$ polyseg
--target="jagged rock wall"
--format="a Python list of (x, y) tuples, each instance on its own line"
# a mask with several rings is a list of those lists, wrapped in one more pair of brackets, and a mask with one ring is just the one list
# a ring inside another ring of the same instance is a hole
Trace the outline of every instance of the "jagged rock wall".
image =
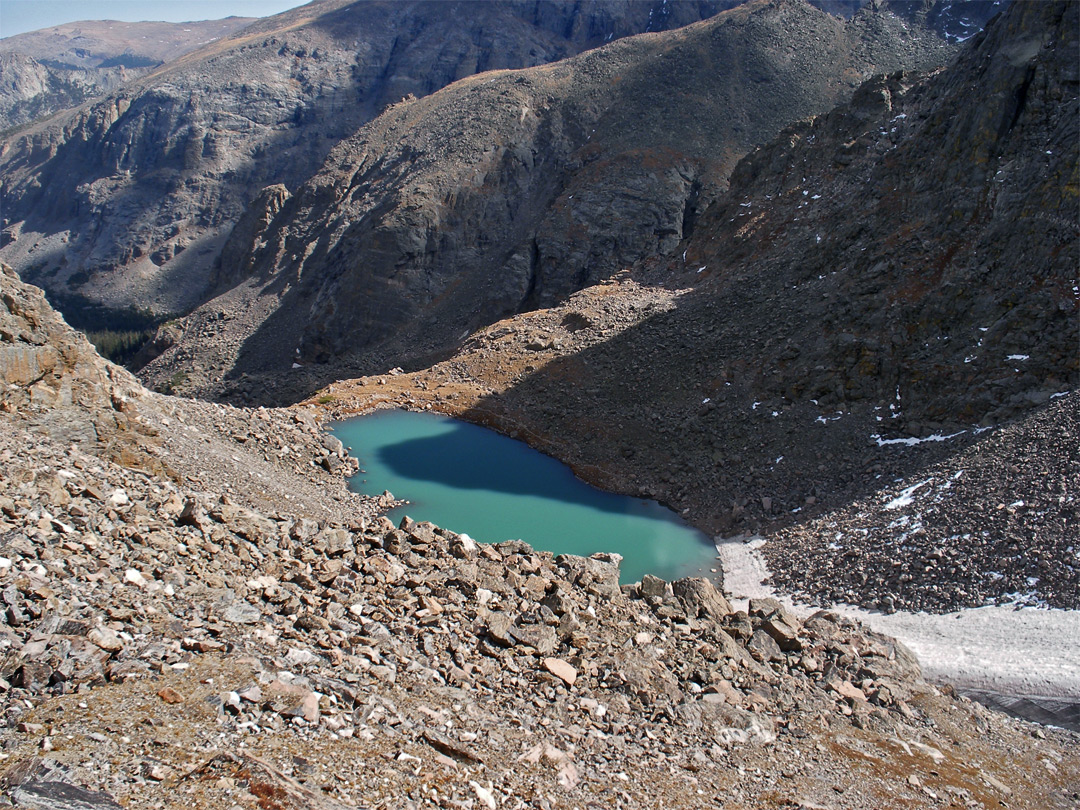
[(761, 397), (814, 398), (825, 408), (889, 401), (904, 412), (902, 427), (917, 435), (935, 432), (942, 423), (997, 422), (1076, 384), (1078, 365), (1076, 269), (1080, 260), (1077, 237), (1078, 136), (1076, 4), (1025, 4), (977, 37), (952, 71), (913, 86), (911, 77), (898, 75), (863, 86), (850, 106), (796, 127), (746, 159), (734, 173), (729, 197), (706, 215), (701, 235), (688, 243), (688, 263), (715, 268), (713, 287), (719, 303), (752, 277), (799, 291), (777, 300), (802, 315), (785, 322), (784, 334), (753, 356), (762, 369), (756, 380)]
[[(250, 290), (224, 296), (193, 316), (180, 353), (237, 375), (287, 372), (293, 360), (352, 364), (359, 370), (418, 363), (444, 354), (472, 329), (513, 312), (548, 305), (623, 268), (670, 251), (692, 230), (694, 218), (713, 199), (739, 156), (795, 118), (828, 108), (867, 75), (903, 64), (937, 65), (949, 57), (944, 41), (885, 12), (861, 14), (846, 22), (800, 2), (757, 2), (662, 37), (634, 37), (550, 67), (470, 78), (429, 97), (396, 105), (332, 152), (324, 168), (294, 195), (236, 265), (254, 268)], [(275, 314), (240, 315), (267, 300), (258, 290), (285, 296)], [(156, 380), (180, 361), (168, 355), (147, 371)], [(237, 312), (224, 336), (215, 313)]]
[[(0, 145), (4, 231), (0, 256), (26, 278), (57, 294), (74, 295), (121, 310), (130, 305), (164, 314), (187, 310), (204, 300), (214, 282), (213, 266), (223, 243), (249, 203), (267, 186), (281, 183), (294, 190), (319, 167), (333, 146), (391, 103), (411, 94), (424, 95), (476, 71), (532, 65), (558, 60), (609, 39), (647, 29), (654, 3), (387, 3), (328, 0), (267, 19), (179, 59), (145, 79), (58, 119), (22, 130)], [(665, 18), (651, 21), (655, 28), (683, 25), (731, 4), (723, 1), (674, 5)]]

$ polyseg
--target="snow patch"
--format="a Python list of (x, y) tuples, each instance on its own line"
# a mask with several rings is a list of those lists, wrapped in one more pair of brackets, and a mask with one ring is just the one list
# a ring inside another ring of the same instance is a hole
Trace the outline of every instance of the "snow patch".
[(880, 447), (888, 445), (900, 445), (913, 446), (927, 442), (942, 442), (959, 436), (967, 432), (965, 429), (956, 433), (947, 435), (935, 434), (923, 438), (907, 437), (892, 439), (882, 439), (879, 434), (872, 434), (870, 438), (876, 441), (877, 445)]
[(934, 479), (927, 479), (927, 480), (902, 490), (899, 496), (887, 503), (883, 508), (887, 510), (893, 510), (905, 507), (911, 505), (914, 500), (913, 496), (916, 491), (925, 486), (931, 483)]
[[(1054, 697), (1075, 699), (1080, 693), (1080, 645), (1062, 643), (1062, 639), (1080, 638), (1080, 611), (1029, 607), (1019, 592), (1013, 605), (985, 606), (940, 615), (899, 611), (888, 615), (841, 604), (830, 607), (834, 612), (863, 622), (876, 632), (895, 637), (915, 653), (921, 664), (924, 678), (935, 683), (947, 682), (965, 689), (989, 689), (1003, 694)], [(764, 584), (770, 573), (759, 550), (766, 540), (759, 537), (717, 539), (716, 546), (724, 574), (724, 588), (736, 609), (747, 609), (748, 598), (773, 597), (798, 616), (805, 618), (820, 608), (795, 602)]]

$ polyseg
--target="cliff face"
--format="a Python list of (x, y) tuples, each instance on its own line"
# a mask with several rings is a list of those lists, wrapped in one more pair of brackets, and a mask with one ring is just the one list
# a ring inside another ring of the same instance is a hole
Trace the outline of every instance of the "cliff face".
[(692, 230), (695, 219), (720, 190), (739, 156), (796, 118), (827, 109), (870, 74), (904, 65), (937, 65), (949, 57), (944, 41), (886, 12), (859, 14), (847, 22), (799, 2), (758, 2), (679, 31), (624, 40), (550, 67), (470, 78), (428, 97), (395, 105), (332, 152), (322, 169), (273, 215), (257, 213), (253, 220), (269, 222), (252, 232), (245, 226), (228, 244), (216, 280), (231, 290), (187, 319), (188, 338), (147, 372), (154, 378), (185, 366), (207, 391), (220, 389), (218, 377), (287, 372), (295, 360), (362, 369), (417, 363), (444, 354), (472, 329), (510, 313), (549, 305), (632, 264), (671, 252)]
[(72, 296), (118, 309), (133, 306), (162, 313), (183, 312), (206, 298), (219, 249), (244, 210), (265, 186), (281, 183), (294, 190), (314, 173), (334, 146), (390, 104), (410, 94), (423, 95), (478, 71), (534, 65), (557, 60), (630, 32), (687, 24), (731, 3), (674, 4), (669, 14), (649, 16), (662, 3), (410, 3), (325, 0), (262, 21), (169, 62), (167, 66), (93, 104), (11, 135), (0, 147), (5, 227), (0, 255), (25, 278), (42, 284), (58, 299)]
[(104, 95), (209, 42), (237, 31), (253, 21), (249, 18), (231, 17), (223, 20), (182, 23), (129, 23), (113, 21), (91, 21), (67, 24), (4, 38), (0, 42), (0, 130), (16, 127), (80, 105), (90, 99)]

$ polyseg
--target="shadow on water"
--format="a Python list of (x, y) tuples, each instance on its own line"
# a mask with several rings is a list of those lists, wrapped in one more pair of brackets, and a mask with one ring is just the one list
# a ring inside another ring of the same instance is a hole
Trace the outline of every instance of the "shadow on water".
[(437, 435), (409, 439), (382, 447), (377, 452), (378, 459), (395, 473), (405, 478), (429, 481), (460, 489), (475, 490), (534, 496), (564, 503), (575, 502), (610, 513), (623, 514), (630, 513), (635, 500), (594, 489), (575, 478), (570, 469), (556, 460), (538, 453), (522, 443), (502, 436), (482, 427), (460, 422), (451, 422), (449, 429)]

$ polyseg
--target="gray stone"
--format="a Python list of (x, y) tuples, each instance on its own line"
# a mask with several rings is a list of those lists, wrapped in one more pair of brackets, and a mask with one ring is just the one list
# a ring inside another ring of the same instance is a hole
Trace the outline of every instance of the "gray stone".
[(663, 598), (667, 593), (668, 583), (664, 580), (658, 577), (648, 574), (643, 576), (638, 589), (638, 593), (642, 598), (653, 597)]
[(785, 657), (777, 643), (768, 633), (760, 629), (755, 631), (747, 645), (747, 649), (755, 659), (763, 663), (774, 661), (783, 661)]
[(10, 794), (16, 806), (30, 808), (34, 810), (121, 810), (122, 806), (115, 801), (111, 795), (101, 792), (91, 791), (62, 781), (45, 781), (41, 782), (26, 782), (12, 789)]
[(590, 594), (610, 599), (618, 597), (621, 593), (619, 582), (619, 569), (622, 559), (621, 555), (604, 553), (593, 555), (587, 558), (574, 555), (560, 555), (555, 558), (556, 564), (562, 569), (567, 580)]
[(221, 613), (222, 620), (234, 624), (251, 624), (259, 622), (262, 618), (262, 613), (260, 609), (246, 601), (236, 600), (228, 605)]

